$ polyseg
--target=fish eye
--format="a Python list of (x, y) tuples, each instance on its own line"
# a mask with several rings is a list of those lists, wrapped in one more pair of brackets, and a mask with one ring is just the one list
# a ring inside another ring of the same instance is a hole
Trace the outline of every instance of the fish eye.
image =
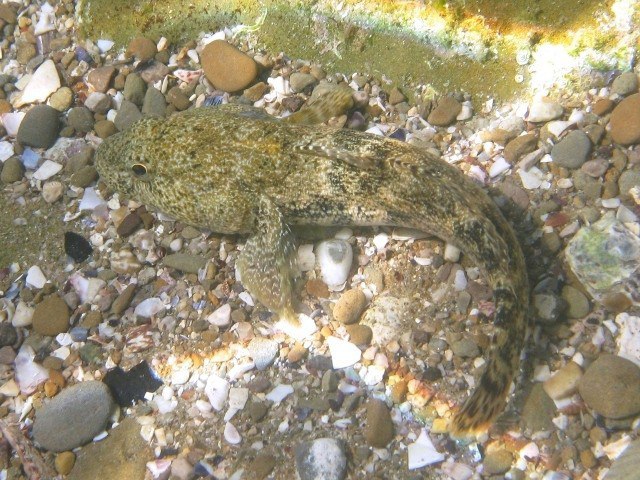
[(135, 175), (139, 177), (140, 177), (144, 176), (147, 172), (147, 168), (145, 165), (137, 163), (137, 164), (132, 165), (132, 170)]

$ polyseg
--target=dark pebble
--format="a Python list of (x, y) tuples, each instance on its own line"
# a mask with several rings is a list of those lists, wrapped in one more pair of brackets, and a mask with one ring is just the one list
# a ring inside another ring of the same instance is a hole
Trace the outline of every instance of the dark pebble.
[(134, 212), (132, 212), (124, 218), (118, 226), (116, 230), (118, 235), (122, 237), (126, 237), (130, 235), (136, 231), (140, 226), (142, 224), (142, 220), (138, 214)]
[(18, 338), (17, 332), (15, 328), (12, 324), (8, 323), (0, 323), (0, 347), (10, 346), (15, 344)]
[(82, 236), (74, 232), (65, 232), (64, 245), (65, 253), (71, 257), (75, 262), (80, 263), (87, 259), (88, 257), (93, 251), (91, 244)]
[(58, 137), (60, 127), (59, 112), (55, 109), (47, 105), (36, 105), (27, 112), (20, 125), (17, 135), (17, 140), (23, 145), (27, 145), (38, 148), (48, 148), (52, 146)]

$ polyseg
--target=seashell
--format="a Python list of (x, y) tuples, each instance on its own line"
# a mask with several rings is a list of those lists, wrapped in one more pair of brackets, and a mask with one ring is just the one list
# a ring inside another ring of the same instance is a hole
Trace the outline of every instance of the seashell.
[(173, 75), (182, 81), (186, 83), (190, 83), (195, 80), (199, 79), (203, 72), (203, 69), (194, 70), (178, 69), (173, 72)]

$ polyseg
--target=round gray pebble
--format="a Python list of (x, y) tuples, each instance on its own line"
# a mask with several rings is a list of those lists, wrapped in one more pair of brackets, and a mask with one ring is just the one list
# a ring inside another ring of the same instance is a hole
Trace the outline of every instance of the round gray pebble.
[(55, 109), (47, 105), (36, 105), (27, 112), (20, 125), (17, 135), (17, 139), (21, 144), (39, 148), (48, 148), (52, 146), (58, 137), (60, 123), (59, 116), (59, 112)]
[(328, 438), (320, 438), (309, 442), (305, 442), (299, 445), (296, 449), (295, 456), (297, 469), (300, 480), (341, 480), (345, 478), (347, 463), (344, 444), (339, 440)]
[(24, 172), (24, 167), (22, 163), (18, 157), (12, 157), (7, 159), (2, 166), (2, 170), (0, 174), (0, 179), (3, 183), (7, 184), (15, 182), (21, 180), (23, 176)]
[(121, 131), (125, 130), (131, 126), (134, 122), (142, 118), (142, 114), (138, 108), (135, 104), (127, 100), (123, 100), (121, 105), (114, 120), (115, 125), (118, 130)]
[(591, 142), (588, 136), (580, 130), (576, 130), (571, 132), (552, 148), (551, 155), (554, 162), (560, 166), (567, 168), (574, 169), (579, 168), (587, 159), (591, 151)]
[(105, 429), (114, 407), (114, 403), (108, 388), (104, 383), (96, 381), (87, 381), (75, 385), (66, 389), (37, 411), (33, 427), (33, 435), (36, 442), (44, 449), (55, 452), (71, 450), (89, 442), (99, 433)]
[(70, 110), (67, 118), (69, 125), (73, 127), (76, 132), (82, 133), (86, 133), (90, 132), (93, 128), (95, 121), (92, 112), (88, 108), (84, 107), (75, 107)]
[(146, 92), (142, 107), (142, 112), (145, 116), (164, 117), (167, 105), (164, 95), (157, 89), (153, 87), (149, 87)]
[(260, 370), (265, 370), (274, 360), (279, 351), (278, 342), (267, 338), (260, 337), (256, 337), (252, 339), (247, 347), (250, 355), (253, 359), (257, 369)]
[(638, 91), (638, 77), (634, 71), (623, 73), (614, 79), (611, 88), (611, 93), (620, 95), (621, 96), (626, 96), (630, 94), (634, 93)]
[(207, 259), (201, 256), (187, 254), (177, 253), (164, 256), (164, 265), (168, 267), (176, 269), (186, 273), (192, 273), (197, 274), (199, 269), (203, 268), (206, 265)]
[(124, 98), (138, 106), (141, 106), (143, 103), (146, 91), (147, 86), (144, 80), (136, 73), (130, 73), (126, 78), (123, 92)]
[(627, 170), (621, 174), (618, 180), (619, 190), (621, 195), (627, 195), (630, 189), (636, 186), (640, 186), (640, 170)]

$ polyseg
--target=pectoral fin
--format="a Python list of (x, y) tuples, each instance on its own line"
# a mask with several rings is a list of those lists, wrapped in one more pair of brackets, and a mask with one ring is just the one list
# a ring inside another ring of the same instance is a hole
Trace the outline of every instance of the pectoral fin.
[(253, 296), (270, 310), (277, 314), (294, 328), (299, 326), (299, 321), (292, 304), (294, 285), (294, 278), (299, 275), (295, 243), (294, 238), (289, 227), (285, 222), (278, 208), (267, 198), (261, 198), (256, 214), (256, 227), (254, 232), (248, 239), (237, 261), (237, 266), (244, 285)]

